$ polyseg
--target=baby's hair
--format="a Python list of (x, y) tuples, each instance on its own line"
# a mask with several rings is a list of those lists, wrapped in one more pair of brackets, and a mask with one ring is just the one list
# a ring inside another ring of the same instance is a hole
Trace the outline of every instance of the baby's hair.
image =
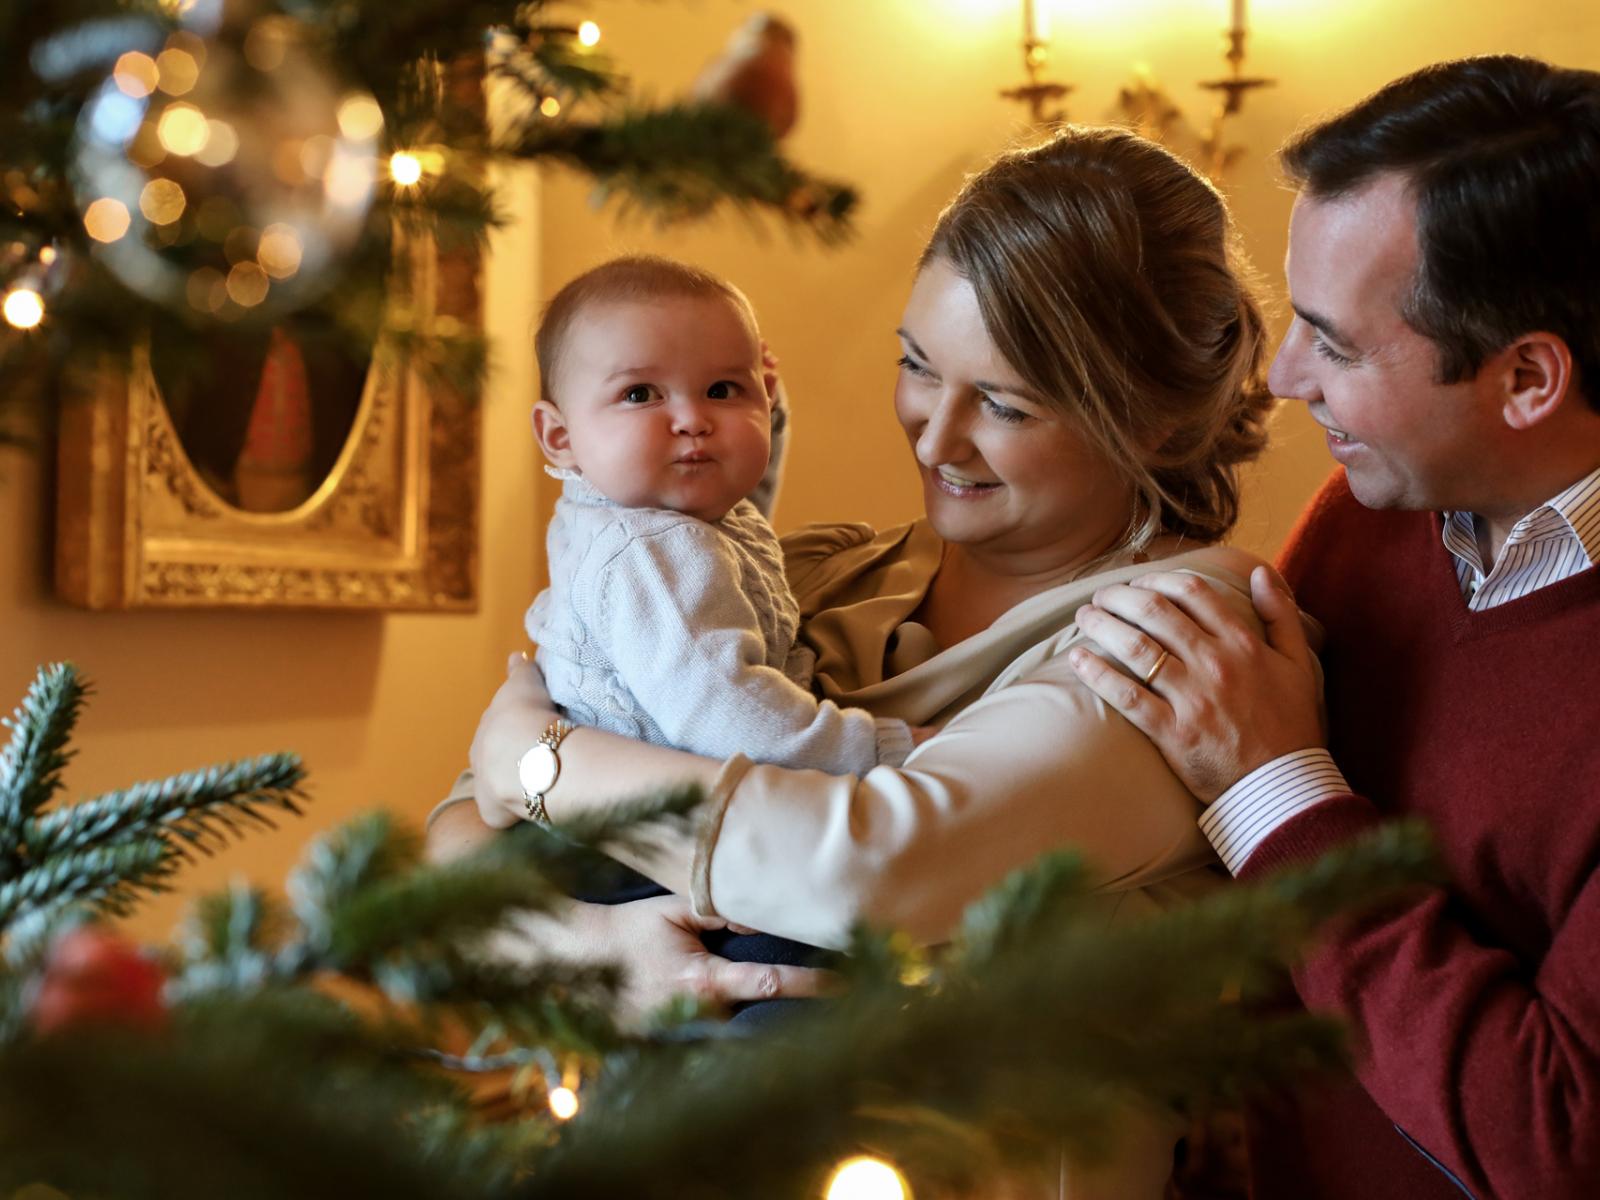
[(755, 329), (756, 323), (753, 309), (745, 295), (737, 287), (707, 270), (664, 257), (652, 255), (629, 255), (607, 261), (572, 279), (556, 293), (544, 310), (535, 340), (542, 400), (557, 404), (552, 384), (572, 322), (589, 306), (610, 303), (633, 303), (675, 297), (727, 299)]

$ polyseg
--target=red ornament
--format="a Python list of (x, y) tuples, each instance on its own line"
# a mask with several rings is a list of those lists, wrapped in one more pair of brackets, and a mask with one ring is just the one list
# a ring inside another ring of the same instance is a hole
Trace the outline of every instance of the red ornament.
[(118, 1026), (155, 1032), (166, 1025), (167, 1013), (161, 994), (167, 976), (160, 965), (135, 945), (103, 928), (84, 926), (63, 935), (53, 947), (30, 1012), (35, 1031), (46, 1034), (98, 1025)]

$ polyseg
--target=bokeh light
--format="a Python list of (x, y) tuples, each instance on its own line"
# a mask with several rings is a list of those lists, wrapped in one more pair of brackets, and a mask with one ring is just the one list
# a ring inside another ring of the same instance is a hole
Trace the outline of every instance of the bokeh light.
[(204, 113), (194, 105), (180, 102), (171, 105), (161, 115), (158, 126), (158, 133), (161, 143), (170, 154), (186, 157), (195, 155), (205, 148), (210, 136), (209, 123)]
[(270, 286), (268, 276), (256, 262), (239, 262), (234, 265), (226, 279), (227, 296), (243, 308), (253, 308), (266, 299)]
[(420, 182), (423, 172), (422, 161), (415, 155), (408, 152), (395, 152), (389, 159), (389, 173), (394, 182), (402, 186), (411, 186)]
[(5, 296), (3, 304), (3, 314), (7, 322), (14, 327), (23, 330), (35, 328), (42, 322), (45, 310), (43, 300), (37, 291), (28, 287), (17, 287), (8, 292)]
[(231, 161), (238, 152), (239, 138), (232, 125), (225, 121), (211, 118), (207, 123), (207, 139), (204, 147), (193, 155), (196, 161), (208, 167), (220, 167)]
[(376, 137), (384, 125), (383, 115), (380, 107), (372, 97), (363, 93), (352, 93), (341, 102), (336, 117), (339, 127), (345, 137), (355, 140), (364, 140)]
[(561, 112), (561, 105), (558, 99), (552, 96), (547, 96), (540, 102), (539, 109), (542, 114), (547, 117), (555, 117)]
[(159, 69), (156, 61), (142, 52), (130, 51), (119, 56), (113, 70), (113, 79), (118, 89), (126, 95), (137, 99), (149, 96), (157, 86), (159, 78)]
[(139, 207), (144, 216), (155, 225), (168, 225), (181, 217), (187, 205), (187, 198), (181, 186), (175, 181), (165, 178), (155, 178), (145, 185), (140, 194)]
[(565, 1121), (576, 1115), (579, 1109), (579, 1101), (576, 1093), (572, 1088), (562, 1085), (550, 1090), (548, 1094), (548, 1102), (551, 1112), (558, 1120)]
[(591, 20), (584, 20), (578, 27), (578, 39), (581, 44), (587, 47), (594, 47), (601, 39), (601, 31), (599, 25)]
[(86, 209), (84, 215), (85, 230), (91, 238), (104, 243), (115, 242), (126, 234), (131, 224), (131, 217), (127, 208), (121, 201), (108, 197), (102, 197), (92, 202)]
[(154, 61), (159, 73), (159, 89), (168, 95), (179, 96), (192, 90), (198, 78), (200, 66), (195, 57), (184, 49), (169, 47), (161, 52)]
[(883, 1160), (868, 1156), (857, 1156), (842, 1162), (830, 1178), (825, 1193), (826, 1200), (909, 1200), (909, 1188), (900, 1172)]
[(269, 276), (278, 279), (287, 279), (299, 270), (303, 254), (301, 240), (292, 227), (284, 223), (276, 223), (265, 228), (262, 232), (257, 249), (256, 256), (259, 263)]

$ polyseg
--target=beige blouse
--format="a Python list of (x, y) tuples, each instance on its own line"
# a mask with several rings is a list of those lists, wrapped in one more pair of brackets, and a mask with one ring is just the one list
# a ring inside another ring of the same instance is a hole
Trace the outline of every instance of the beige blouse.
[[(1072, 617), (1098, 587), (1148, 574), (1151, 563), (1119, 566), (1046, 591), (1015, 606), (982, 632), (941, 652), (927, 629), (911, 620), (939, 566), (943, 544), (924, 521), (879, 533), (860, 525), (807, 528), (784, 539), (789, 577), (801, 607), (801, 637), (817, 654), (816, 683), (835, 702), (942, 728), (899, 768), (879, 766), (859, 778), (729, 760), (714, 787), (692, 868), (695, 909), (810, 944), (840, 947), (856, 921), (902, 930), (930, 943), (947, 938), (965, 906), (1006, 874), (1054, 847), (1075, 847), (1084, 854), (1115, 915), (1189, 896), (1218, 883), (1214, 854), (1195, 824), (1200, 808), (1145, 737), (1079, 682), (1064, 653), (1082, 638)], [(1159, 562), (1160, 569), (1190, 571), (1206, 579), (1256, 624), (1247, 582), (1223, 565), (1223, 551), (1203, 547)]]

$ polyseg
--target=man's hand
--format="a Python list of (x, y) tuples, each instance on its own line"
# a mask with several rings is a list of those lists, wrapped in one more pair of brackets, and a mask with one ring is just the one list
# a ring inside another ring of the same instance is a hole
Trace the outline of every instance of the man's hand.
[(1288, 585), (1264, 565), (1251, 573), (1252, 602), (1267, 629), (1265, 642), (1201, 577), (1185, 573), (1159, 573), (1096, 591), (1093, 604), (1078, 610), (1080, 628), (1145, 681), (1130, 679), (1087, 648), (1075, 648), (1068, 658), (1082, 682), (1148, 736), (1189, 789), (1207, 804), (1255, 769), (1287, 753), (1324, 744), (1317, 668)]

